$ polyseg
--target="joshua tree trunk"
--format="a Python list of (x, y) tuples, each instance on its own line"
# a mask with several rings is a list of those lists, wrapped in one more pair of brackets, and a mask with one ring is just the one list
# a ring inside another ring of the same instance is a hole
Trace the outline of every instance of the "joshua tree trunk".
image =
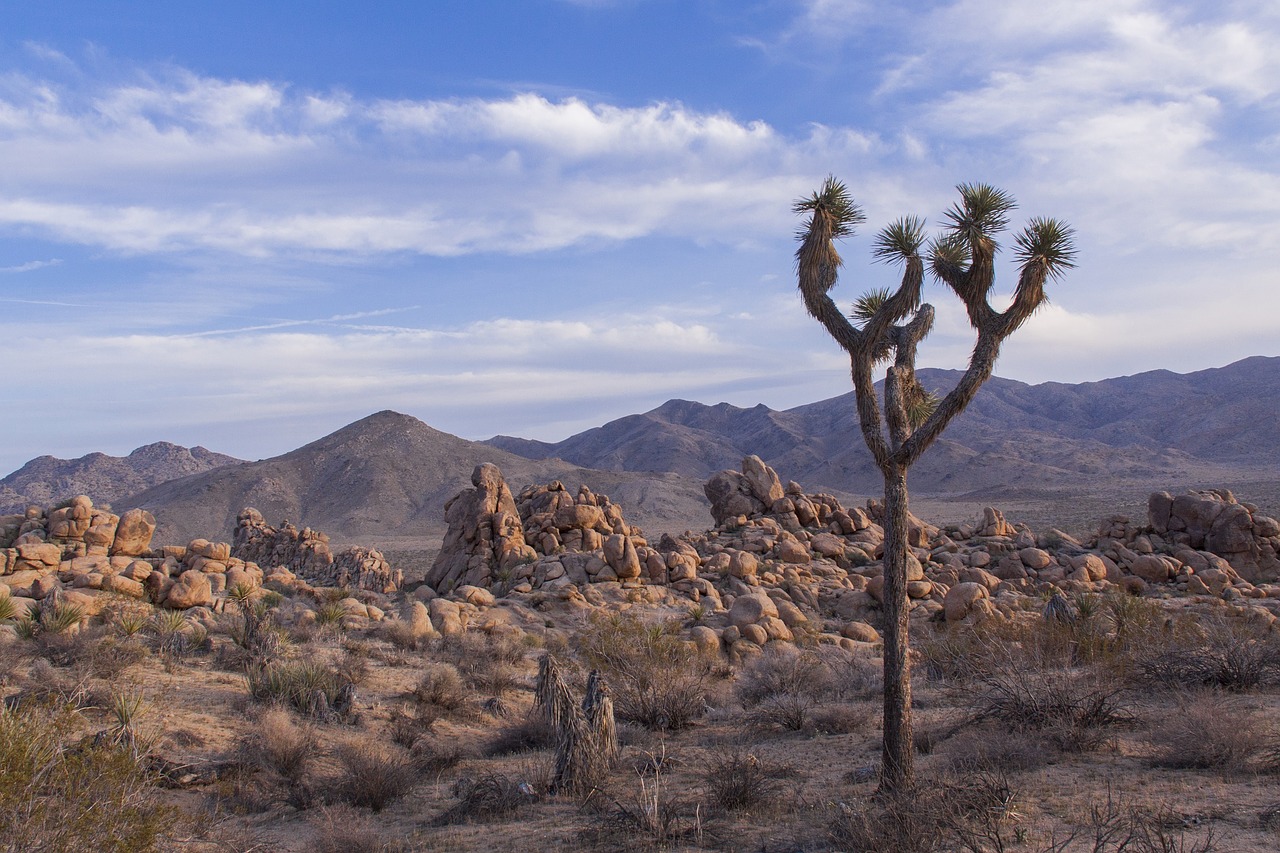
[(900, 468), (884, 473), (884, 583), (882, 592), (884, 655), (884, 697), (882, 764), (882, 783), (887, 790), (901, 790), (909, 786), (913, 775), (913, 735), (911, 714), (911, 683), (908, 643), (907, 561), (908, 503), (906, 469)]
[[(916, 350), (933, 325), (934, 309), (921, 301), (925, 265), (920, 253), (925, 240), (923, 220), (909, 216), (883, 229), (875, 239), (876, 258), (902, 264), (904, 272), (898, 289), (869, 292), (853, 304), (854, 323), (839, 311), (830, 295), (842, 263), (833, 241), (849, 235), (865, 218), (842, 184), (830, 177), (822, 189), (795, 205), (795, 211), (810, 213), (797, 254), (798, 284), (806, 308), (849, 355), (860, 428), (871, 455), (884, 477), (884, 539), (882, 604), (884, 615), (884, 720), (881, 788), (890, 792), (906, 791), (913, 785), (913, 749), (908, 642), (908, 507), (907, 470), (966, 406), (991, 374), (1002, 343), (1046, 301), (1044, 282), (1074, 265), (1070, 227), (1053, 219), (1034, 219), (1014, 238), (1021, 269), (1013, 301), (1004, 312), (996, 312), (987, 301), (994, 282), (995, 234), (1005, 228), (1012, 197), (987, 185), (960, 185), (961, 202), (946, 212), (947, 229), (929, 245), (932, 275), (960, 296), (977, 339), (966, 373), (941, 401), (920, 387), (915, 375)], [(892, 359), (884, 380), (884, 410), (876, 397), (872, 372), (875, 364)]]

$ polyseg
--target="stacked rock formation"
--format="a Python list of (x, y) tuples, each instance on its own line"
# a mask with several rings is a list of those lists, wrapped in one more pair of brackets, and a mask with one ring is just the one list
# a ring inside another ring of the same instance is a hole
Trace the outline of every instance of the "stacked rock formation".
[(620, 507), (585, 486), (571, 494), (561, 482), (526, 487), (514, 498), (497, 466), (487, 463), (477, 466), (472, 475), (473, 488), (462, 491), (445, 505), (448, 530), (440, 553), (425, 579), (429, 586), (446, 592), (463, 586), (490, 587), (503, 592), (526, 592), (542, 586), (614, 581), (639, 584), (646, 572), (661, 572), (662, 583), (668, 581), (666, 558), (655, 558), (639, 528), (626, 523)]
[(0, 516), (0, 543), (8, 547), (0, 548), (0, 573), (29, 570), (56, 565), (60, 560), (86, 556), (140, 556), (147, 553), (156, 527), (155, 517), (143, 510), (133, 508), (120, 517), (104, 507), (95, 507), (88, 496), (81, 495), (61, 506), (46, 509), (33, 505), (20, 515)]
[(390, 566), (379, 551), (360, 547), (353, 547), (334, 555), (329, 544), (329, 536), (307, 527), (300, 530), (285, 520), (278, 529), (267, 524), (259, 510), (247, 507), (239, 513), (231, 551), (237, 559), (273, 568), (281, 567), (310, 583), (325, 586), (352, 587), (386, 593), (395, 592), (403, 583), (403, 572)]

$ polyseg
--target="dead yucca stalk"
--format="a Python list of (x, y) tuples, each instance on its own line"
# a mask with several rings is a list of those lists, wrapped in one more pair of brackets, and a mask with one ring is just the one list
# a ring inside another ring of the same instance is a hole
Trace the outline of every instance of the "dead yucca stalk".
[(539, 664), (539, 675), (535, 690), (535, 707), (545, 714), (554, 729), (557, 743), (551, 786), (552, 793), (567, 792), (581, 795), (590, 792), (617, 759), (619, 751), (613, 705), (603, 678), (595, 670), (590, 674), (585, 697), (580, 707), (576, 704), (560, 673), (558, 664), (551, 655), (544, 655)]

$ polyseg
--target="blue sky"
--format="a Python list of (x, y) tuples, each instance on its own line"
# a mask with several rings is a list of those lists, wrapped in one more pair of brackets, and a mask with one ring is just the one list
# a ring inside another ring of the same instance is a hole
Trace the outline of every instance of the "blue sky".
[[(10, 368), (0, 396), (0, 473), (41, 454), (121, 453), (162, 438), (255, 459), (287, 451), (371, 412), (390, 407), (470, 439), (502, 433), (552, 440), (674, 397), (786, 408), (848, 391), (846, 360), (802, 310), (794, 289), (792, 201), (835, 173), (868, 209), (867, 232), (847, 241), (840, 300), (894, 280), (894, 270), (869, 263), (868, 235), (904, 213), (938, 219), (960, 181), (994, 182), (1020, 199), (1018, 216), (1057, 215), (1077, 227), (1080, 265), (1052, 290), (1052, 303), (1007, 345), (996, 372), (1023, 381), (1088, 381), (1162, 368), (1188, 372), (1280, 350), (1280, 12), (1272, 2), (874, 2), (818, 0), (553, 0), (405, 3), (55, 2), (5, 5), (0, 25), (0, 356)], [(961, 368), (972, 341), (955, 300), (931, 286), (939, 320), (920, 364)]]

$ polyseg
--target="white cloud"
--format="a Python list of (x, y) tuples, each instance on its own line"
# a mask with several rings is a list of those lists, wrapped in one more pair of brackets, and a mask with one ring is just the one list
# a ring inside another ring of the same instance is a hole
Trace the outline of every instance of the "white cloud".
[(0, 267), (0, 273), (15, 274), (29, 272), (49, 267), (61, 265), (62, 260), (55, 258), (53, 259), (26, 262), (21, 264), (4, 267)]

